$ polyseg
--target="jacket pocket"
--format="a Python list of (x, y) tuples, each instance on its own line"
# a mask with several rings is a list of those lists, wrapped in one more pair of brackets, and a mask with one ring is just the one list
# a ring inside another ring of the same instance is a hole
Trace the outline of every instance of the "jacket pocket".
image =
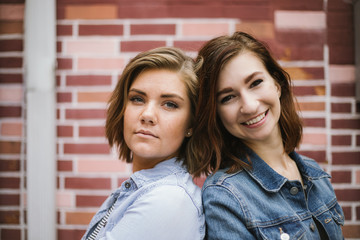
[(280, 224), (267, 227), (267, 226), (262, 227), (258, 227), (261, 237), (261, 239), (271, 240), (278, 239), (289, 239), (293, 240), (302, 239), (302, 238), (305, 234), (306, 230), (305, 230), (300, 222), (294, 221), (296, 222), (284, 222)]
[(342, 209), (338, 203), (334, 206), (334, 207), (330, 209), (330, 213), (334, 221), (339, 225), (344, 225), (344, 214), (342, 210)]

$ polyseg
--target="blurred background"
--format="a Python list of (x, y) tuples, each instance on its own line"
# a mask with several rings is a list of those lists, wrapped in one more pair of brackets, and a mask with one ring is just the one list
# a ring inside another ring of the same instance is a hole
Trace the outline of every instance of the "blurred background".
[(118, 160), (116, 152), (108, 147), (104, 134), (104, 129), (107, 101), (126, 63), (139, 52), (161, 46), (173, 46), (181, 48), (194, 58), (203, 43), (214, 37), (240, 30), (245, 31), (268, 43), (273, 53), (293, 79), (294, 89), (305, 125), (303, 140), (299, 152), (317, 160), (325, 170), (332, 175), (332, 183), (339, 201), (345, 213), (344, 235), (346, 239), (360, 239), (360, 106), (359, 75), (360, 70), (359, 35), (360, 1), (340, 0), (164, 0), (0, 0), (0, 240), (51, 239), (71, 240), (80, 239), (92, 217), (106, 197), (131, 174), (131, 167)]

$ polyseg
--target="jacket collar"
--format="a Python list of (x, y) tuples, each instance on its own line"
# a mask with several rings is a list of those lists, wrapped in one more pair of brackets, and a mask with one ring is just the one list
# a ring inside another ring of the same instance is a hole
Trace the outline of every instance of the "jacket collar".
[[(253, 151), (249, 148), (247, 152), (251, 160), (252, 168), (250, 169), (245, 169), (251, 177), (263, 187), (267, 191), (271, 192), (275, 192), (279, 191), (284, 184), (288, 181), (288, 179), (279, 174), (274, 170), (262, 159)], [(325, 172), (318, 166), (316, 162), (308, 158), (304, 157), (300, 155), (294, 151), (288, 155), (296, 162), (296, 163), (303, 178), (307, 178), (309, 181), (327, 177), (331, 176)]]

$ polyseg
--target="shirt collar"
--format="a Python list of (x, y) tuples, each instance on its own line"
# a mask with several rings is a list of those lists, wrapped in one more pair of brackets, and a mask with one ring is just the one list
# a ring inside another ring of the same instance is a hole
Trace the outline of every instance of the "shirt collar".
[(183, 161), (181, 160), (177, 160), (179, 159), (175, 157), (168, 160), (163, 161), (159, 163), (154, 167), (150, 169), (146, 169), (135, 172), (130, 178), (134, 181), (137, 187), (139, 188), (143, 186), (152, 182), (154, 182), (167, 176), (170, 175), (180, 172), (186, 172), (186, 168), (182, 165)]
[[(253, 151), (249, 148), (247, 152), (251, 160), (252, 168), (250, 169), (245, 169), (253, 179), (259, 183), (264, 189), (270, 192), (275, 192), (279, 191), (284, 184), (288, 181), (288, 179), (279, 174), (274, 170), (262, 159)], [(294, 151), (288, 155), (296, 162), (296, 163), (302, 176), (310, 180), (314, 180), (330, 176), (319, 167), (316, 162), (300, 155)]]

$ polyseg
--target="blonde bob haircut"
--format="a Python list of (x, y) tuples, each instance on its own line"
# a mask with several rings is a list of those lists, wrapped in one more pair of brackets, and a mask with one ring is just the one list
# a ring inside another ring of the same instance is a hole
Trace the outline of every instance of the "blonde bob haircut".
[[(123, 134), (124, 132), (124, 114), (127, 102), (129, 90), (132, 84), (139, 74), (147, 70), (160, 69), (170, 70), (179, 75), (180, 79), (184, 82), (191, 105), (191, 125), (193, 121), (195, 110), (195, 105), (197, 101), (197, 78), (194, 69), (194, 61), (181, 50), (173, 47), (161, 47), (140, 53), (127, 64), (112, 94), (108, 103), (107, 116), (105, 128), (106, 136), (111, 147), (116, 146), (119, 153), (119, 158), (129, 163), (132, 163), (132, 156), (131, 151), (125, 142)], [(180, 148), (178, 158), (184, 158), (184, 165), (188, 166), (188, 160), (185, 158), (185, 154), (188, 138), (185, 138)]]

